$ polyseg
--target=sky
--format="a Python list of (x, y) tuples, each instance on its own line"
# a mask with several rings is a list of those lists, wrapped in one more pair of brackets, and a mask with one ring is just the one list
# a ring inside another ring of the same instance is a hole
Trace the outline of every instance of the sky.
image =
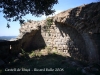
[[(2, 16), (5, 14), (1, 13), (0, 14), (0, 36), (17, 36), (21, 33), (19, 33), (19, 28), (21, 27), (18, 21), (14, 22), (9, 22), (9, 23), (11, 27), (9, 28), (7, 28), (7, 22), (5, 18)], [(58, 0), (59, 3), (53, 6), (53, 10), (54, 8), (56, 12), (54, 13), (56, 14), (69, 9), (72, 8), (85, 4), (88, 4), (93, 2), (97, 2), (99, 0)], [(40, 17), (36, 18), (38, 17), (33, 16), (30, 14), (26, 15), (23, 19), (27, 20), (28, 19), (35, 20), (33, 21), (38, 21), (46, 19), (46, 17), (44, 15)]]

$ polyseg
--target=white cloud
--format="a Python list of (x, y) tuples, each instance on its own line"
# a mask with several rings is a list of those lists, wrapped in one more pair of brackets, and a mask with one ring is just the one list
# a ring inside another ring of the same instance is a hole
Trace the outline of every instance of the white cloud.
[[(42, 17), (37, 17), (33, 16), (30, 14), (27, 15), (23, 18), (27, 18), (24, 20), (29, 19), (31, 19), (37, 21), (45, 20), (46, 18), (46, 16), (44, 15), (40, 16)], [(63, 10), (56, 10), (56, 12), (52, 15), (47, 16), (47, 17), (51, 17), (61, 12)]]
[(62, 12), (62, 10), (58, 10), (54, 13), (57, 14), (59, 13)]
[[(52, 15), (46, 16), (49, 17), (53, 16), (61, 12), (63, 11), (61, 10), (56, 10), (54, 14)], [(44, 15), (42, 16), (40, 17), (44, 19), (47, 17)]]

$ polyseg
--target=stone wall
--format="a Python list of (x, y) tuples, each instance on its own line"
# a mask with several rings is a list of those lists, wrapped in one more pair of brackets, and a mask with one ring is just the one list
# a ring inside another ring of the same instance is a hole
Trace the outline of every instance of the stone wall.
[(79, 59), (88, 59), (86, 58), (87, 56), (87, 55), (85, 43), (82, 37), (78, 32), (78, 31), (73, 28), (69, 26), (66, 26), (66, 27), (62, 25), (56, 24), (58, 25), (53, 24), (55, 25), (51, 25), (51, 27), (47, 30), (49, 31), (45, 31), (45, 28), (43, 27), (41, 27), (39, 31), (34, 35), (36, 36), (33, 36), (32, 40), (33, 38), (33, 40), (30, 45), (29, 47), (32, 49), (45, 48), (43, 47), (48, 46), (52, 48), (52, 49), (55, 48), (59, 51), (61, 51), (65, 53), (66, 55), (71, 56), (74, 58)]
[[(6, 41), (0, 41), (0, 58), (5, 59), (6, 58), (10, 55), (12, 54), (10, 53), (15, 53), (20, 51), (21, 50), (17, 49), (19, 47), (17, 45), (19, 44), (19, 41), (8, 41), (4, 40)], [(17, 46), (18, 47), (16, 48), (13, 50), (11, 50), (11, 46)]]
[(73, 28), (69, 26), (59, 25), (61, 24), (57, 24), (55, 25), (51, 25), (51, 27), (49, 29), (50, 32), (45, 32), (43, 31), (44, 29), (41, 30), (43, 38), (44, 38), (46, 45), (53, 48), (57, 48), (58, 51), (63, 51), (63, 52), (67, 54), (65, 55), (71, 56), (73, 56), (71, 57), (78, 59), (76, 58), (85, 59), (82, 57), (87, 56), (86, 48), (85, 43), (82, 37), (78, 32), (78, 31)]
[[(96, 33), (100, 33), (100, 20), (99, 22), (100, 14), (100, 2), (96, 3), (93, 3), (85, 5), (80, 6), (75, 8), (64, 11), (56, 15), (51, 18), (53, 21), (52, 25), (48, 28), (48, 30), (45, 29), (46, 24), (46, 20), (38, 21), (33, 21), (27, 22), (22, 25), (20, 29), (20, 36), (18, 36), (17, 40), (19, 40), (19, 44), (12, 46), (12, 51), (16, 51), (20, 50), (21, 48), (28, 51), (31, 50), (35, 49), (44, 48), (46, 46), (48, 46), (52, 48), (57, 48), (57, 51), (61, 51), (65, 53), (67, 55), (76, 59), (83, 60), (89, 60), (91, 62), (99, 62), (100, 58), (99, 44), (100, 44), (98, 40), (99, 40), (98, 36), (100, 36)], [(18, 48), (15, 47), (19, 46), (18, 47)], [(17, 48), (18, 50), (16, 50)], [(96, 34), (98, 35), (95, 35)]]

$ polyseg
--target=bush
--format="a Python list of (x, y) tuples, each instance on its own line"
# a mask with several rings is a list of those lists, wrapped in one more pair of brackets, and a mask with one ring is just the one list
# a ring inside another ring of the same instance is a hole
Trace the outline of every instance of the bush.
[(46, 24), (48, 28), (49, 27), (53, 24), (53, 19), (48, 17), (46, 20)]

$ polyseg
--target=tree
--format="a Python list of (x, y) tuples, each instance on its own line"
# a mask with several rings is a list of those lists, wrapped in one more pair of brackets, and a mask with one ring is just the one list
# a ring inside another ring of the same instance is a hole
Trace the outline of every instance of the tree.
[[(0, 8), (2, 8), (2, 11), (0, 11), (4, 13), (4, 17), (7, 21), (11, 21), (11, 20), (15, 21), (19, 20), (21, 24), (23, 21), (22, 17), (25, 16), (25, 15), (30, 13), (31, 14), (37, 16), (37, 17), (46, 14), (44, 15), (49, 15), (55, 12), (56, 11), (52, 9), (55, 3), (56, 5), (58, 2), (58, 0), (0, 0)], [(12, 18), (14, 19), (11, 19)]]

